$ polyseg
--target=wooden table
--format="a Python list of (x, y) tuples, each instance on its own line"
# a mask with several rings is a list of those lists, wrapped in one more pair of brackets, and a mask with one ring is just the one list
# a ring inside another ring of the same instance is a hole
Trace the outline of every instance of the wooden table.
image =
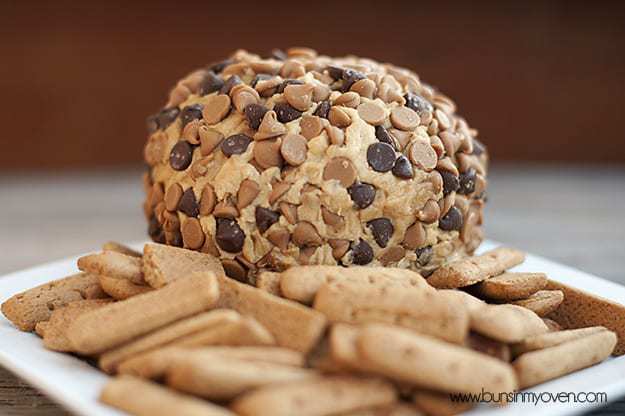
[[(554, 167), (526, 165), (514, 166), (497, 166), (492, 169), (486, 218), (486, 230), (489, 238), (532, 252), (620, 283), (625, 284), (625, 169), (598, 167)], [(0, 221), (3, 237), (0, 241), (0, 275), (43, 262), (98, 249), (106, 240), (135, 241), (144, 239), (146, 229), (140, 206), (142, 195), (139, 171), (87, 173), (5, 176), (0, 177)], [(0, 414), (15, 415), (67, 415), (65, 411), (0, 367)], [(595, 413), (625, 414), (625, 401), (621, 400)]]

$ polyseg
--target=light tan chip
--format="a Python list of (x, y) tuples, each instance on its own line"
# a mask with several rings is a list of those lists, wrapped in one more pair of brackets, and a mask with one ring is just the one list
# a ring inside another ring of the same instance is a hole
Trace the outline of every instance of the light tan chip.
[(564, 295), (562, 291), (558, 290), (541, 290), (524, 299), (511, 302), (513, 304), (524, 307), (534, 312), (541, 317), (545, 317), (557, 309), (564, 299)]
[(280, 281), (281, 291), (285, 297), (307, 304), (311, 304), (319, 288), (326, 283), (347, 280), (378, 287), (389, 287), (393, 286), (421, 288), (431, 290), (426, 280), (414, 271), (398, 268), (352, 266), (348, 268), (337, 266), (310, 265), (312, 266), (298, 266), (292, 267), (283, 272)]
[(173, 281), (181, 278), (185, 278), (195, 272), (212, 272), (218, 276), (224, 275), (224, 270), (220, 262), (211, 255), (195, 251), (159, 244), (146, 244), (144, 248), (143, 267), (145, 278), (149, 285), (155, 288), (159, 288)]
[(327, 416), (375, 406), (387, 406), (393, 404), (396, 399), (396, 392), (390, 383), (376, 379), (358, 378), (346, 376), (335, 376), (301, 381), (284, 384), (271, 385), (257, 389), (238, 398), (232, 405), (233, 410), (243, 416)]
[(80, 273), (46, 283), (15, 295), (1, 304), (1, 310), (5, 317), (22, 331), (33, 331), (37, 323), (49, 320), (53, 311), (72, 302), (87, 299), (109, 298), (107, 294), (102, 291), (96, 275), (84, 273)]
[(260, 289), (272, 294), (276, 296), (282, 296), (280, 286), (281, 274), (276, 272), (262, 271), (256, 278), (256, 286)]
[(106, 252), (109, 251), (117, 252), (123, 254), (134, 257), (142, 257), (142, 253), (137, 251), (132, 248), (120, 243), (112, 241), (109, 241), (102, 246), (102, 250)]
[[(447, 392), (479, 392), (483, 389), (492, 393), (513, 391), (517, 387), (515, 374), (511, 366), (493, 357), (407, 330), (385, 325), (368, 325), (362, 331), (357, 341), (358, 351), (366, 366), (379, 374), (395, 380), (410, 383), (423, 388)], [(447, 371), (441, 371), (442, 367)]]
[(446, 394), (424, 390), (420, 390), (413, 393), (413, 401), (417, 408), (430, 416), (451, 416), (460, 414), (471, 409), (474, 405), (474, 403), (457, 401), (452, 401), (449, 394)]
[(122, 300), (153, 290), (153, 288), (144, 284), (140, 285), (131, 282), (131, 281), (121, 278), (117, 278), (104, 275), (99, 275), (98, 278), (100, 285), (105, 293), (117, 300)]
[(219, 290), (217, 280), (214, 275), (210, 273), (206, 274), (198, 273), (187, 278), (176, 281), (161, 289), (135, 296), (126, 300), (107, 305), (84, 314), (77, 318), (68, 328), (67, 335), (74, 349), (81, 354), (95, 354), (113, 348), (175, 321), (198, 313), (213, 307), (219, 296)]
[(601, 331), (596, 333), (552, 347), (526, 353), (522, 355), (513, 362), (519, 381), (520, 388), (530, 387), (541, 383), (599, 363), (609, 357), (615, 347), (617, 340), (616, 334), (610, 331)]
[(210, 403), (184, 394), (178, 393), (154, 383), (129, 376), (120, 376), (109, 382), (101, 392), (100, 401), (108, 405), (137, 416), (169, 416), (174, 415), (197, 416), (235, 416), (235, 414), (225, 408)]
[(603, 326), (617, 334), (618, 338), (618, 342), (614, 352), (615, 356), (625, 354), (625, 306), (612, 301), (579, 289), (557, 282), (550, 280), (546, 288), (548, 290), (561, 290), (564, 294), (564, 299), (557, 309), (548, 316), (565, 328), (572, 329), (594, 326)]
[(114, 251), (105, 251), (101, 253), (84, 256), (78, 259), (77, 266), (82, 271), (98, 275), (105, 275), (121, 279), (125, 279), (135, 284), (145, 284), (142, 268), (142, 262), (141, 258), (136, 257), (124, 254)]
[(509, 343), (519, 342), (528, 337), (548, 332), (548, 329), (540, 317), (528, 309), (519, 306), (507, 304), (500, 305), (488, 305), (477, 312), (471, 315), (471, 329), (480, 334), (499, 341)]
[(237, 396), (253, 389), (275, 383), (289, 383), (309, 378), (318, 377), (318, 373), (313, 370), (264, 362), (237, 359), (215, 354), (193, 352), (177, 360), (167, 368), (165, 379), (167, 385), (177, 390), (212, 400), (221, 401), (231, 400)]
[(252, 316), (273, 334), (279, 346), (293, 349), (305, 353), (309, 351), (315, 346), (322, 335), (326, 325), (326, 320), (323, 314), (289, 300), (280, 298), (262, 290), (236, 281), (224, 276), (219, 277), (220, 293), (218, 307), (229, 308), (236, 310), (242, 314)]
[(542, 334), (527, 338), (516, 344), (512, 345), (512, 351), (515, 356), (517, 356), (527, 352), (544, 349), (555, 346), (593, 334), (603, 331), (608, 331), (605, 327), (597, 326), (570, 330), (566, 330)]
[(469, 314), (463, 306), (449, 302), (435, 292), (422, 288), (384, 287), (366, 286), (354, 281), (346, 280), (338, 282), (324, 284), (318, 291), (313, 307), (324, 314), (332, 323), (362, 324), (367, 323), (383, 323), (397, 325), (452, 342), (461, 343), (467, 334), (469, 325)]
[(175, 341), (190, 335), (218, 327), (233, 322), (238, 322), (240, 319), (240, 315), (234, 311), (222, 309), (217, 309), (206, 312), (180, 320), (134, 340), (117, 348), (107, 351), (99, 357), (99, 365), (102, 370), (108, 373), (113, 373), (120, 362), (124, 361), (133, 356), (168, 345)]
[(512, 301), (526, 298), (543, 289), (547, 283), (547, 276), (543, 273), (521, 273), (507, 272), (502, 274), (488, 279), (477, 284), (475, 289), (477, 294), (486, 298), (501, 301)]
[(471, 285), (500, 274), (506, 270), (523, 262), (525, 258), (525, 254), (517, 250), (505, 247), (501, 247), (496, 249), (488, 251), (482, 255), (459, 260), (439, 268), (428, 278), (428, 282), (436, 288), (447, 289), (463, 287)]

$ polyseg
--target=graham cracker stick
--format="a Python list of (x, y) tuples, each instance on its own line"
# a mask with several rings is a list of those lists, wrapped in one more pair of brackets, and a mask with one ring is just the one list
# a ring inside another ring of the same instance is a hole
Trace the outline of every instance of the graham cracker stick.
[(130, 256), (137, 257), (142, 257), (142, 253), (139, 252), (123, 244), (113, 241), (109, 241), (102, 246), (102, 251), (112, 251), (116, 252)]
[(606, 327), (597, 326), (591, 327), (570, 330), (565, 330), (554, 332), (550, 332), (526, 338), (522, 341), (516, 344), (512, 345), (512, 351), (515, 356), (528, 352), (547, 348), (562, 344), (566, 342), (578, 339), (602, 331), (607, 331)]
[(527, 298), (545, 287), (547, 283), (547, 276), (543, 273), (524, 273), (506, 272), (481, 282), (476, 285), (475, 290), (479, 296), (494, 300), (503, 301), (512, 301)]
[(545, 317), (557, 309), (564, 299), (564, 295), (562, 291), (558, 290), (540, 290), (527, 298), (511, 302), (513, 304), (524, 307), (532, 311), (541, 317)]
[(84, 256), (78, 259), (77, 265), (80, 270), (98, 275), (105, 275), (128, 280), (133, 283), (138, 285), (145, 284), (142, 269), (142, 262), (141, 258), (135, 257), (113, 251), (105, 251), (105, 252)]
[(99, 275), (98, 279), (103, 291), (116, 300), (123, 300), (154, 289), (149, 286), (136, 284), (126, 279), (112, 277), (104, 275)]

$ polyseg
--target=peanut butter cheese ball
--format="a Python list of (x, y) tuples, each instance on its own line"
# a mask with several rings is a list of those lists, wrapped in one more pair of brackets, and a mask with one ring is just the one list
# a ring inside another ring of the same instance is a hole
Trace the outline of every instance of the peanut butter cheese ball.
[(190, 73), (171, 90), (165, 109), (148, 118), (149, 137), (143, 153), (150, 170), (143, 177), (147, 196), (144, 208), (149, 222), (149, 234), (154, 241), (209, 253), (220, 258), (230, 277), (250, 282), (259, 270), (280, 270), (300, 264), (392, 266), (413, 269), (426, 275), (447, 261), (472, 253), (482, 240), (482, 210), (485, 198), (487, 154), (473, 129), (457, 114), (455, 102), (423, 82), (410, 70), (354, 56), (334, 59), (307, 48), (290, 48), (286, 53), (276, 49), (268, 58), (238, 50), (228, 59)]

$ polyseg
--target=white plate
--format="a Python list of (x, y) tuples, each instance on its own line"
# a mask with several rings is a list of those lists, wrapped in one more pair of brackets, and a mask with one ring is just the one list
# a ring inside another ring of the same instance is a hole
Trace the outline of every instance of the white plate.
[[(84, 362), (70, 355), (57, 353), (44, 349), (40, 340), (35, 334), (19, 332), (0, 313), (0, 364), (28, 382), (74, 413), (87, 416), (119, 416), (121, 413), (98, 403), (97, 397), (108, 377)], [(537, 392), (606, 392), (609, 402), (625, 395), (625, 355), (542, 385), (528, 391)], [(545, 272), (552, 278), (620, 303), (625, 304), (625, 287), (530, 254), (524, 264), (518, 267), (518, 271), (536, 271)], [(76, 257), (74, 257), (13, 273), (0, 278), (0, 303), (17, 293), (46, 282), (76, 272)], [(468, 413), (473, 415), (505, 416), (530, 413), (534, 415), (569, 415), (579, 413), (597, 405), (590, 403), (567, 403), (527, 404), (516, 403), (502, 408), (481, 407)], [(481, 245), (480, 252), (491, 248), (496, 244), (489, 242)]]

